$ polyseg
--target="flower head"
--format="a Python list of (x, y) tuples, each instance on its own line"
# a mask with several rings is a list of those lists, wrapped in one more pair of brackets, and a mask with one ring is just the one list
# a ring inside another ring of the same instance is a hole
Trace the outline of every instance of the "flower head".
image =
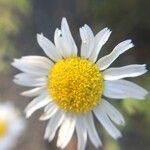
[(25, 126), (25, 122), (24, 121), (21, 117), (16, 109), (12, 104), (7, 102), (8, 103), (0, 103), (0, 149), (3, 150), (7, 150), (13, 147), (15, 143), (16, 142), (18, 137), (22, 132)]
[(133, 47), (131, 40), (127, 40), (120, 43), (115, 47), (111, 53), (99, 59), (98, 58), (99, 52), (110, 36), (111, 32), (108, 28), (101, 30), (98, 34), (94, 35), (90, 27), (87, 24), (80, 28), (80, 35), (82, 40), (81, 47), (81, 51), (79, 56), (77, 48), (72, 36), (67, 22), (65, 18), (63, 18), (61, 24), (61, 29), (55, 29), (54, 44), (41, 34), (37, 34), (37, 41), (45, 53), (49, 57), (37, 56), (25, 56), (19, 59), (15, 59), (12, 65), (22, 71), (24, 73), (17, 74), (14, 79), (15, 83), (25, 86), (34, 87), (33, 89), (23, 92), (22, 95), (31, 97), (35, 97), (28, 105), (25, 110), (27, 117), (30, 117), (32, 113), (41, 108), (44, 107), (44, 112), (40, 119), (43, 120), (49, 120), (48, 124), (46, 128), (45, 138), (52, 141), (58, 129), (58, 135), (57, 146), (64, 149), (71, 139), (74, 132), (76, 131), (78, 142), (78, 150), (84, 150), (87, 142), (87, 136), (96, 148), (102, 145), (102, 143), (95, 128), (93, 116), (94, 115), (111, 136), (115, 139), (118, 139), (121, 135), (120, 131), (114, 126), (113, 122), (119, 125), (124, 125), (124, 119), (120, 112), (109, 103), (106, 99), (106, 97), (111, 98), (116, 100), (131, 97), (137, 99), (144, 99), (147, 93), (147, 91), (134, 83), (123, 79), (127, 77), (135, 77), (146, 73), (145, 65), (134, 64), (117, 68), (109, 68), (110, 65), (124, 52)]

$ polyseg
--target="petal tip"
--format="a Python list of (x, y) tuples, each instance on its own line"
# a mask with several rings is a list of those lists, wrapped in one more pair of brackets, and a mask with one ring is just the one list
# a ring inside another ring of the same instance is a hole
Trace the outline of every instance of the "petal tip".
[(14, 68), (15, 66), (15, 62), (13, 62), (15, 61), (11, 62), (11, 64)]
[(27, 93), (23, 92), (19, 94), (22, 96), (26, 96), (26, 94)]
[(42, 114), (39, 119), (40, 121), (44, 121), (45, 119), (45, 118)]
[(38, 41), (41, 40), (42, 37), (44, 36), (43, 33), (38, 33), (37, 35), (37, 39)]
[(66, 17), (62, 17), (62, 21), (66, 21), (67, 20)]
[(27, 119), (30, 118), (31, 114), (27, 112), (26, 111), (25, 116)]
[(150, 96), (150, 93), (146, 90), (145, 89), (145, 94), (144, 99)]
[(18, 82), (19, 81), (15, 78), (14, 80), (13, 78), (13, 82), (17, 84)]
[(63, 17), (62, 19), (61, 26), (64, 27), (62, 26), (68, 25), (66, 17)]
[(134, 47), (136, 46), (132, 43), (130, 43), (132, 49), (132, 47)]

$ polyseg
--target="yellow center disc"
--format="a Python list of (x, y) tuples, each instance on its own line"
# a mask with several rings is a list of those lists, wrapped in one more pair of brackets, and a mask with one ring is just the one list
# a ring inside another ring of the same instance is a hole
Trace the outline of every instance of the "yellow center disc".
[(3, 119), (0, 119), (0, 138), (2, 138), (6, 135), (8, 130), (8, 126), (7, 122)]
[(63, 59), (57, 62), (49, 72), (48, 79), (48, 90), (49, 94), (53, 99), (58, 106), (65, 111), (70, 112), (79, 113), (83, 113), (91, 111), (94, 107), (98, 105), (98, 104), (101, 100), (101, 98), (103, 91), (103, 86), (104, 86), (103, 82), (103, 78), (102, 74), (97, 67), (97, 66), (90, 61), (86, 59), (78, 57), (72, 57), (64, 59)]

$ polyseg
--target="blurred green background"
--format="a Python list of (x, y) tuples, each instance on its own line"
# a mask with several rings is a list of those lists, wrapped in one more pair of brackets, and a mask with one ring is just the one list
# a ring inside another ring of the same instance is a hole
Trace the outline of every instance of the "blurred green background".
[[(25, 89), (16, 85), (12, 82), (13, 76), (17, 71), (9, 65), (15, 57), (19, 57), (23, 55), (44, 55), (37, 43), (36, 38), (36, 33), (44, 33), (49, 39), (53, 41), (53, 36), (55, 28), (60, 26), (61, 17), (65, 16), (68, 20), (69, 24), (74, 37), (77, 42), (78, 48), (80, 45), (80, 40), (78, 30), (84, 23), (90, 25), (95, 33), (106, 26), (110, 28), (113, 32), (109, 41), (103, 48), (101, 55), (108, 54), (117, 43), (129, 38), (133, 40), (135, 47), (121, 56), (113, 65), (116, 66), (126, 65), (132, 63), (143, 63), (148, 64), (148, 68), (149, 68), (150, 61), (150, 0), (128, 0), (124, 1), (120, 0), (43, 0), (0, 0), (0, 86), (0, 100), (2, 101), (9, 100), (14, 102), (19, 107), (22, 112), (24, 108), (30, 100), (30, 99), (22, 97), (18, 94)], [(118, 142), (109, 137), (100, 125), (98, 125), (99, 132), (104, 144), (105, 145), (99, 149), (104, 150), (150, 150), (150, 96), (144, 101), (138, 101), (131, 99), (127, 99), (123, 101), (112, 102), (123, 114), (125, 116), (126, 126), (120, 129), (124, 136)], [(55, 140), (50, 144), (43, 139), (44, 131), (46, 123), (37, 121), (41, 112), (39, 111), (28, 120), (28, 125), (26, 131), (19, 140), (14, 150), (55, 150)], [(145, 75), (131, 80), (144, 87), (149, 91), (150, 89), (150, 74), (148, 73)], [(88, 143), (87, 150), (95, 150), (90, 143)]]

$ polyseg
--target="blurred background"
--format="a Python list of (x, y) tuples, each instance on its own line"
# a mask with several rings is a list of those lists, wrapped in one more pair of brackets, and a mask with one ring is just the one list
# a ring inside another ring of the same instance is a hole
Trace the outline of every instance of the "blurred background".
[[(15, 103), (15, 104), (20, 110), (22, 114), (25, 107), (31, 99), (22, 97), (18, 94), (22, 91), (26, 89), (16, 85), (12, 82), (13, 76), (18, 71), (9, 65), (16, 56), (18, 58), (23, 55), (44, 55), (44, 54), (38, 45), (36, 39), (36, 34), (41, 32), (51, 40), (53, 41), (53, 37), (55, 28), (60, 26), (61, 19), (64, 15), (67, 19), (74, 37), (79, 48), (80, 46), (80, 39), (78, 31), (80, 26), (84, 25), (84, 23), (89, 24), (95, 33), (105, 27), (110, 28), (113, 32), (110, 39), (103, 49), (101, 56), (110, 52), (117, 43), (129, 38), (133, 40), (135, 47), (119, 57), (119, 59), (112, 65), (116, 66), (127, 65), (131, 63), (144, 63), (150, 65), (150, 0), (128, 0), (124, 1), (118, 0), (12, 0), (0, 0), (0, 101), (4, 101), (9, 100)], [(150, 150), (150, 96), (144, 101), (138, 101), (130, 99), (127, 99), (123, 101), (112, 102), (124, 115), (126, 122), (126, 126), (121, 128), (119, 127), (123, 134), (123, 138), (117, 141), (113, 140), (100, 125), (97, 125), (98, 130), (104, 144), (105, 145), (99, 149), (104, 150)], [(38, 111), (28, 120), (26, 132), (24, 132), (14, 149), (15, 150), (55, 150), (56, 140), (49, 144), (46, 140), (45, 142), (43, 138), (46, 122), (40, 122), (38, 118), (42, 112)], [(149, 91), (150, 89), (150, 74), (148, 73), (145, 75), (131, 80), (144, 87)], [(88, 141), (87, 150), (94, 150), (94, 148)]]

